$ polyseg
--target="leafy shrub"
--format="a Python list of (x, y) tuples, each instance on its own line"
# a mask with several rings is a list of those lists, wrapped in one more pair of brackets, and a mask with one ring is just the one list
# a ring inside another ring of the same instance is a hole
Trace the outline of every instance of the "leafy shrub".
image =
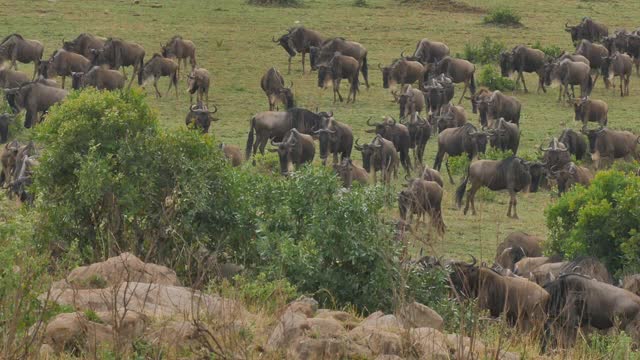
[(515, 11), (509, 8), (496, 8), (483, 18), (483, 23), (488, 24), (507, 26), (522, 26), (521, 19), (520, 15), (516, 14)]
[(251, 5), (266, 6), (292, 7), (296, 7), (304, 5), (302, 0), (248, 0), (247, 3)]
[(490, 146), (487, 146), (487, 148), (485, 152), (485, 154), (481, 154), (481, 158), (491, 160), (503, 160), (509, 157), (513, 156), (513, 151), (509, 150), (504, 151)]
[(558, 46), (553, 45), (549, 46), (546, 47), (541, 45), (540, 41), (538, 40), (533, 46), (532, 44), (532, 48), (537, 49), (542, 51), (546, 54), (545, 55), (549, 56), (553, 58), (559, 57), (564, 51), (563, 49)]
[(267, 273), (260, 273), (253, 277), (238, 275), (233, 279), (233, 284), (225, 282), (219, 285), (213, 285), (210, 290), (225, 297), (232, 298), (238, 297), (242, 300), (243, 304), (266, 310), (268, 312), (272, 313), (291, 301), (295, 299), (298, 295), (297, 289), (286, 279), (268, 280)]
[(619, 275), (624, 271), (637, 272), (640, 268), (638, 261), (640, 257), (640, 226), (637, 220), (640, 216), (640, 178), (613, 170), (598, 172), (588, 189), (578, 185), (567, 193), (555, 204), (546, 209), (546, 222), (549, 229), (549, 241), (547, 249), (550, 253), (557, 252), (569, 258), (585, 255), (598, 257), (613, 273)]
[(500, 58), (500, 53), (505, 50), (505, 46), (502, 42), (495, 41), (488, 37), (485, 37), (483, 41), (478, 45), (476, 46), (470, 43), (466, 43), (464, 47), (464, 51), (462, 55), (456, 54), (457, 57), (461, 57), (475, 64), (486, 64), (497, 63)]
[(508, 78), (502, 77), (499, 71), (492, 65), (484, 65), (481, 69), (478, 78), (478, 82), (481, 86), (485, 86), (491, 90), (512, 91), (517, 87), (515, 81)]
[(466, 174), (468, 168), (470, 164), (470, 160), (466, 154), (462, 155), (448, 158), (449, 166), (452, 174), (462, 175)]

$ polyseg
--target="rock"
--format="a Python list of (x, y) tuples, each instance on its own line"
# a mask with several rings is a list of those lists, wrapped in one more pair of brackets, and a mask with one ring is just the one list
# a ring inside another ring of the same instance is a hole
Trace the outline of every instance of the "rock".
[(471, 338), (462, 336), (455, 334), (448, 334), (447, 339), (449, 347), (454, 351), (456, 359), (468, 359), (483, 358), (489, 355), (485, 346), (480, 340), (474, 338), (473, 344), (473, 348), (471, 348)]
[(402, 328), (402, 324), (398, 320), (395, 315), (385, 315), (379, 311), (372, 314), (361, 322), (360, 326), (378, 327), (389, 328), (398, 328), (398, 329)]
[(160, 345), (179, 350), (182, 349), (188, 349), (193, 345), (198, 345), (197, 337), (198, 335), (197, 329), (192, 322), (184, 321), (168, 321), (170, 322), (156, 326), (145, 335), (145, 339), (149, 344), (156, 345)]
[(366, 348), (370, 349), (373, 355), (389, 354), (390, 355), (402, 355), (402, 340), (400, 335), (384, 329), (371, 326), (362, 326), (362, 325), (355, 328), (348, 333), (348, 338), (355, 343)]
[(136, 339), (141, 337), (146, 329), (146, 325), (149, 321), (148, 317), (143, 314), (132, 311), (128, 311), (123, 315), (122, 311), (117, 312), (113, 311), (111, 312), (100, 312), (96, 314), (104, 324), (109, 325), (113, 328), (118, 322), (118, 335), (123, 338), (128, 339)]
[(316, 300), (312, 298), (303, 295), (288, 305), (286, 311), (303, 313), (307, 317), (313, 317), (315, 313), (318, 309), (318, 304)]
[(278, 324), (267, 341), (267, 350), (272, 351), (288, 348), (290, 344), (295, 343), (300, 338), (305, 335), (305, 331), (309, 330), (310, 326), (305, 315), (299, 312), (287, 311), (281, 316)]
[(346, 331), (342, 324), (338, 321), (332, 318), (328, 319), (312, 318), (307, 320), (310, 327), (309, 336), (316, 338), (338, 338), (346, 336)]
[(357, 320), (353, 315), (343, 311), (336, 311), (325, 309), (319, 309), (314, 317), (325, 319), (331, 318), (341, 322), (352, 322)]
[(430, 359), (439, 360), (450, 359), (452, 355), (449, 348), (447, 336), (434, 328), (425, 327), (421, 328), (414, 328), (409, 330), (409, 346), (411, 351), (415, 352), (420, 359)]
[(293, 359), (318, 360), (331, 359), (340, 359), (345, 358), (347, 351), (346, 344), (342, 341), (334, 339), (325, 339), (303, 338), (291, 347), (288, 353), (288, 358)]
[(406, 305), (399, 310), (398, 317), (405, 328), (414, 328), (429, 327), (440, 330), (443, 330), (443, 321), (442, 317), (430, 308), (417, 302), (415, 302)]
[(49, 321), (44, 330), (43, 337), (43, 344), (49, 345), (55, 353), (60, 353), (71, 348), (76, 348), (81, 351), (87, 351), (91, 352), (99, 345), (113, 342), (114, 336), (111, 326), (96, 323), (88, 320), (84, 314), (79, 312), (73, 313), (65, 313), (59, 314)]

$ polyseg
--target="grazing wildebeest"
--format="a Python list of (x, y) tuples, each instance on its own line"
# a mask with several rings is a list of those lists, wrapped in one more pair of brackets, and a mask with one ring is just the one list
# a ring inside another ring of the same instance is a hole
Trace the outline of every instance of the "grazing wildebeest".
[(356, 99), (356, 95), (359, 90), (359, 81), (358, 76), (360, 63), (355, 58), (336, 52), (332, 58), (326, 63), (318, 64), (318, 87), (325, 89), (330, 81), (332, 84), (334, 99), (334, 104), (336, 101), (336, 93), (341, 103), (343, 102), (343, 98), (339, 91), (341, 79), (347, 79), (350, 84), (349, 94), (347, 98), (347, 103), (351, 100), (355, 103)]
[(243, 161), (242, 152), (241, 148), (235, 145), (231, 145), (222, 143), (219, 146), (222, 151), (224, 156), (230, 163), (233, 167), (237, 167), (241, 165)]
[(588, 137), (591, 157), (595, 164), (596, 169), (600, 169), (600, 162), (606, 159), (612, 161), (619, 158), (623, 158), (627, 160), (635, 159), (640, 161), (640, 157), (636, 150), (639, 139), (640, 140), (638, 136), (628, 131), (621, 131), (611, 130), (604, 127), (599, 128), (586, 131), (583, 128), (582, 132)]
[(464, 298), (477, 299), (479, 307), (484, 310), (488, 310), (492, 317), (498, 317), (504, 313), (510, 325), (529, 330), (537, 325), (541, 325), (544, 318), (544, 312), (549, 296), (543, 288), (536, 284), (525, 279), (503, 276), (489, 268), (475, 266), (477, 260), (473, 257), (473, 263), (453, 262), (450, 266), (452, 270), (450, 274), (450, 279), (457, 294)]
[(425, 38), (421, 40), (417, 43), (416, 48), (414, 52), (413, 57), (419, 60), (423, 64), (428, 64), (435, 63), (439, 61), (450, 54), (450, 50), (448, 46), (444, 43), (440, 42), (431, 41)]
[(46, 112), (51, 106), (60, 102), (69, 94), (66, 90), (48, 86), (39, 82), (32, 82), (23, 85), (17, 88), (8, 89), (4, 89), (5, 95), (10, 105), (14, 109), (26, 109), (26, 113), (24, 127), (29, 128), (39, 121), (38, 113)]
[(9, 131), (9, 126), (14, 119), (14, 116), (10, 114), (6, 113), (0, 115), (0, 144), (5, 143), (8, 141)]
[(261, 87), (268, 99), (269, 106), (269, 110), (272, 111), (277, 108), (276, 103), (280, 102), (285, 105), (286, 109), (295, 107), (292, 89), (293, 84), (292, 82), (289, 88), (285, 87), (285, 82), (283, 77), (275, 67), (270, 67), (261, 79)]
[(362, 153), (363, 165), (364, 169), (369, 173), (373, 173), (374, 184), (377, 183), (377, 171), (381, 171), (385, 185), (390, 186), (392, 172), (396, 179), (399, 160), (397, 152), (392, 142), (377, 134), (370, 144), (366, 144), (360, 145), (356, 139), (354, 147)]
[(596, 41), (600, 41), (604, 37), (608, 36), (608, 29), (606, 25), (598, 23), (594, 21), (588, 17), (582, 19), (581, 23), (575, 26), (569, 26), (566, 22), (565, 26), (565, 30), (571, 34), (572, 43), (576, 43), (583, 39), (593, 42)]
[(178, 64), (172, 59), (163, 57), (159, 54), (154, 54), (152, 58), (144, 64), (142, 68), (138, 73), (138, 84), (142, 86), (148, 79), (153, 78), (153, 85), (155, 90), (156, 98), (160, 98), (162, 96), (157, 87), (157, 83), (161, 77), (169, 77), (170, 79), (169, 86), (166, 93), (167, 96), (172, 86), (174, 87), (176, 98), (178, 98)]
[(212, 116), (219, 110), (214, 104), (214, 110), (210, 111), (207, 106), (199, 102), (195, 105), (192, 105), (185, 119), (185, 123), (187, 127), (191, 127), (194, 129), (200, 129), (204, 133), (208, 133), (212, 121), (218, 121), (219, 119)]
[(425, 99), (423, 94), (421, 90), (412, 88), (409, 84), (407, 87), (405, 92), (401, 94), (398, 100), (399, 104), (400, 112), (400, 119), (402, 119), (406, 116), (413, 116), (417, 112), (418, 114), (422, 112), (425, 108)]
[(100, 37), (87, 33), (82, 33), (73, 40), (71, 41), (62, 41), (62, 48), (67, 51), (73, 52), (81, 55), (88, 59), (92, 59), (93, 55), (91, 49), (102, 49), (107, 39)]
[(442, 112), (442, 107), (449, 103), (454, 98), (455, 86), (449, 77), (443, 74), (442, 75), (430, 79), (422, 89), (424, 94), (426, 104), (432, 115), (439, 114)]
[(552, 168), (562, 168), (571, 161), (571, 154), (568, 150), (564, 143), (559, 142), (557, 138), (554, 137), (550, 142), (548, 148), (544, 148), (540, 144), (539, 150), (544, 153), (543, 157), (543, 161), (547, 170), (549, 170)]
[(0, 88), (11, 88), (18, 87), (23, 84), (30, 82), (29, 76), (21, 72), (8, 69), (5, 69), (0, 63)]
[(561, 101), (563, 97), (569, 98), (568, 85), (580, 85), (580, 96), (583, 97), (589, 96), (593, 88), (594, 82), (590, 74), (590, 66), (582, 62), (574, 62), (568, 59), (566, 59), (559, 62), (550, 62), (545, 65), (545, 85), (550, 86), (552, 81), (556, 80), (560, 82), (558, 101)]
[(418, 169), (418, 173), (421, 173), (420, 177), (424, 180), (431, 181), (438, 183), (443, 189), (444, 187), (444, 183), (441, 174), (436, 170), (431, 168), (426, 165), (422, 165), (422, 169)]
[(270, 151), (278, 153), (281, 172), (281, 174), (286, 176), (288, 173), (289, 162), (295, 166), (296, 170), (305, 163), (310, 163), (313, 161), (315, 154), (315, 148), (312, 136), (300, 133), (296, 128), (292, 128), (285, 136), (282, 142), (275, 142), (271, 139), (271, 145), (277, 147), (276, 149), (269, 149)]
[(102, 49), (91, 49), (93, 56), (92, 65), (109, 65), (112, 69), (117, 70), (122, 67), (122, 73), (124, 74), (124, 67), (133, 66), (133, 72), (128, 87), (130, 87), (137, 74), (142, 70), (144, 63), (145, 51), (143, 47), (135, 43), (129, 42), (116, 38), (108, 38)]
[(417, 112), (414, 112), (409, 121), (403, 122), (402, 119), (400, 123), (408, 127), (410, 140), (409, 148), (414, 150), (413, 151), (414, 164), (423, 164), (424, 150), (432, 132), (432, 127), (426, 119), (422, 119)]
[(620, 92), (621, 96), (629, 95), (629, 85), (633, 66), (633, 62), (630, 56), (622, 53), (617, 52), (603, 59), (601, 70), (603, 78), (608, 89), (612, 80), (615, 82), (614, 78), (617, 76), (620, 77)]
[(288, 74), (291, 74), (291, 60), (297, 53), (301, 53), (302, 57), (302, 63), (303, 75), (305, 72), (305, 55), (310, 52), (310, 47), (320, 47), (323, 42), (323, 37), (316, 31), (300, 26), (289, 28), (287, 34), (282, 35), (278, 40), (272, 38), (273, 43), (279, 43), (289, 55), (288, 64)]
[(506, 121), (502, 117), (496, 122), (495, 126), (488, 131), (490, 135), (489, 140), (491, 146), (502, 151), (510, 150), (516, 156), (519, 145), (520, 135), (520, 131), (517, 125)]
[(565, 129), (563, 131), (558, 139), (558, 141), (564, 144), (569, 153), (575, 155), (576, 159), (580, 160), (584, 159), (587, 153), (588, 147), (587, 140), (580, 134), (571, 129)]
[(382, 122), (373, 124), (370, 122), (371, 118), (367, 119), (367, 125), (375, 128), (376, 129), (366, 130), (367, 133), (376, 133), (380, 135), (384, 138), (392, 142), (400, 156), (400, 162), (408, 175), (412, 167), (409, 155), (410, 141), (410, 136), (408, 128), (405, 125), (397, 123), (396, 120), (391, 117), (385, 117)]
[(509, 234), (498, 246), (496, 252), (495, 262), (505, 268), (510, 270), (514, 270), (514, 266), (517, 262), (526, 257), (537, 257), (542, 256), (542, 245), (543, 239), (537, 236), (528, 234), (521, 231), (516, 231)]
[(509, 77), (513, 71), (519, 72), (516, 81), (516, 86), (521, 80), (525, 91), (528, 92), (523, 74), (524, 72), (531, 73), (536, 73), (539, 77), (537, 92), (541, 89), (546, 93), (546, 89), (544, 85), (544, 74), (545, 54), (540, 50), (527, 47), (523, 45), (517, 45), (510, 51), (505, 51), (500, 54), (500, 61), (501, 73), (503, 77)]
[(64, 89), (66, 78), (68, 76), (72, 76), (73, 73), (84, 72), (88, 71), (91, 67), (91, 63), (90, 60), (79, 54), (60, 49), (55, 51), (47, 61), (39, 65), (40, 75), (46, 78), (52, 78), (58, 76), (62, 76), (62, 88)]
[(334, 163), (333, 168), (336, 173), (342, 181), (345, 188), (351, 188), (352, 184), (354, 180), (362, 185), (367, 185), (369, 176), (365, 169), (354, 164), (350, 158), (344, 158), (341, 163)]
[(177, 58), (178, 72), (181, 61), (183, 63), (183, 67), (186, 71), (187, 58), (188, 59), (192, 69), (191, 70), (195, 70), (197, 64), (196, 61), (196, 46), (192, 41), (183, 39), (180, 35), (175, 35), (164, 45), (161, 44), (161, 53), (164, 58)]
[(592, 71), (595, 72), (595, 79), (593, 80), (594, 86), (596, 82), (603, 63), (605, 58), (609, 56), (609, 52), (603, 45), (599, 44), (592, 43), (587, 40), (581, 40), (576, 49), (575, 53), (583, 56), (589, 60), (590, 66)]
[(574, 105), (575, 121), (581, 121), (583, 124), (583, 129), (587, 129), (587, 122), (597, 122), (602, 127), (607, 126), (608, 120), (608, 107), (607, 103), (601, 100), (591, 99), (587, 97), (582, 97), (574, 101)]
[(463, 107), (459, 105), (453, 106), (455, 105), (447, 104), (442, 107), (443, 114), (437, 117), (433, 117), (439, 133), (448, 128), (453, 128), (462, 126), (467, 123), (467, 118), (466, 113)]
[(210, 84), (210, 78), (209, 73), (206, 69), (202, 68), (197, 68), (192, 70), (188, 77), (187, 83), (188, 87), (187, 90), (190, 95), (190, 104), (194, 103), (193, 102), (193, 94), (196, 93), (196, 101), (205, 101), (207, 106), (209, 102), (208, 95)]
[(417, 215), (417, 220), (420, 224), (420, 219), (429, 214), (431, 225), (439, 234), (443, 234), (446, 230), (446, 226), (443, 220), (441, 206), (443, 194), (443, 190), (441, 186), (435, 182), (419, 178), (408, 180), (407, 188), (398, 193), (398, 202), (400, 217), (403, 221), (408, 221), (409, 225), (412, 221), (413, 215)]
[(515, 124), (519, 126), (522, 105), (518, 99), (512, 96), (505, 95), (497, 89), (489, 96), (480, 97), (481, 101), (486, 104), (477, 105), (480, 112), (480, 122), (482, 126), (490, 126), (494, 125), (489, 120), (496, 120), (503, 118), (507, 121)]
[[(251, 150), (253, 146), (253, 154), (255, 155), (259, 146), (261, 154), (264, 154), (264, 149), (269, 139), (281, 141), (286, 133), (294, 127), (300, 132), (306, 134), (311, 134), (320, 127), (320, 116), (308, 110), (300, 108), (293, 108), (283, 112), (262, 112), (254, 115), (250, 122), (250, 128), (247, 141), (245, 157), (248, 160), (251, 156)], [(254, 132), (256, 139), (255, 144), (254, 142)]]
[(422, 87), (426, 71), (426, 69), (424, 65), (418, 61), (410, 60), (406, 58), (400, 58), (395, 60), (392, 64), (386, 67), (379, 67), (382, 73), (383, 81), (383, 88), (388, 89), (386, 88), (394, 87), (398, 84), (400, 84), (400, 89), (403, 89), (405, 84), (412, 84), (417, 81), (421, 89)]
[(310, 53), (310, 64), (313, 70), (315, 70), (319, 64), (325, 63), (331, 60), (336, 52), (340, 52), (343, 56), (349, 56), (357, 60), (359, 65), (359, 69), (363, 76), (367, 88), (369, 88), (368, 77), (367, 49), (357, 42), (348, 41), (343, 38), (338, 37), (326, 40), (319, 46), (311, 46), (309, 51)]
[(0, 64), (8, 59), (11, 63), (10, 69), (18, 70), (17, 66), (17, 62), (26, 63), (34, 62), (34, 69), (33, 78), (35, 78), (40, 60), (42, 59), (44, 48), (43, 44), (39, 41), (26, 39), (19, 34), (14, 33), (5, 37), (0, 43)]
[(593, 175), (589, 169), (585, 167), (578, 166), (572, 162), (571, 162), (561, 168), (552, 168), (549, 172), (549, 178), (556, 180), (558, 187), (558, 193), (561, 195), (568, 190), (575, 184), (581, 184), (587, 188), (593, 179)]
[[(475, 193), (482, 187), (486, 187), (493, 191), (508, 190), (510, 198), (507, 216), (518, 220), (516, 193), (527, 189), (533, 184), (537, 184), (540, 179), (533, 179), (529, 171), (529, 163), (521, 158), (512, 156), (503, 160), (478, 160), (471, 163), (466, 177), (456, 191), (456, 198), (457, 206), (461, 207), (467, 184), (470, 180), (471, 184), (464, 211), (465, 216), (471, 204), (472, 214), (476, 214), (474, 201)], [(513, 216), (511, 211), (513, 207)]]
[(123, 89), (126, 81), (125, 77), (118, 71), (99, 66), (95, 66), (86, 72), (72, 72), (72, 88), (76, 90), (89, 86), (94, 87), (99, 90), (110, 90)]
[[(445, 154), (449, 156), (457, 156), (466, 153), (471, 161), (478, 153), (484, 153), (486, 149), (488, 134), (483, 131), (478, 131), (472, 123), (467, 123), (461, 127), (445, 129), (438, 135), (438, 149), (433, 168), (439, 171)], [(445, 164), (450, 181), (453, 185), (454, 182), (449, 171), (448, 158)]]
[(465, 85), (461, 96), (458, 103), (459, 104), (461, 103), (468, 88), (473, 96), (474, 93), (475, 95), (476, 87), (474, 75), (475, 71), (475, 65), (468, 61), (463, 59), (454, 58), (447, 56), (440, 60), (433, 66), (435, 75), (444, 74), (448, 76), (453, 83), (464, 83)]
[(320, 119), (320, 128), (313, 133), (318, 137), (320, 146), (320, 156), (323, 165), (326, 165), (326, 160), (330, 152), (333, 154), (333, 164), (338, 163), (338, 154), (340, 154), (340, 161), (342, 161), (346, 158), (350, 158), (353, 145), (353, 135), (352, 128), (348, 125), (337, 121), (333, 116), (333, 112), (319, 112)]
[(542, 339), (542, 351), (545, 352), (550, 338), (559, 339), (562, 334), (569, 345), (573, 343), (577, 331), (580, 327), (589, 325), (597, 329), (603, 330), (618, 326), (636, 341), (640, 341), (640, 334), (638, 333), (640, 316), (640, 297), (624, 289), (577, 274), (566, 274), (544, 285), (544, 289), (549, 293), (549, 299), (546, 309), (548, 319), (545, 325), (545, 333)]

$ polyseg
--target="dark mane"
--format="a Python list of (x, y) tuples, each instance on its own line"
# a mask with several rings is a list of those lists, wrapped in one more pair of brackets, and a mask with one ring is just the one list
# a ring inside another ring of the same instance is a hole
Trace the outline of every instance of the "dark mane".
[(18, 39), (24, 40), (23, 36), (17, 33), (13, 33), (7, 36), (1, 41), (0, 40), (0, 44), (4, 44), (9, 38), (14, 37), (14, 36), (20, 38)]

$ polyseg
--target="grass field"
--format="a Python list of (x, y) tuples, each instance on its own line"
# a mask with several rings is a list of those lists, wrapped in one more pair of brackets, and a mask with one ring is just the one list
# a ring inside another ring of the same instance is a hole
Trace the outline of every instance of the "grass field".
[[(634, 29), (639, 25), (640, 7), (632, 1), (565, 1), (543, 0), (534, 3), (520, 0), (483, 1), (474, 0), (453, 4), (445, 0), (427, 1), (422, 4), (407, 4), (394, 0), (367, 0), (368, 7), (352, 7), (352, 1), (309, 0), (300, 8), (251, 7), (241, 0), (219, 0), (211, 1), (179, 0), (141, 1), (136, 5), (130, 0), (106, 1), (0, 1), (3, 17), (0, 27), (0, 35), (15, 32), (44, 41), (46, 57), (60, 46), (62, 39), (71, 39), (81, 32), (120, 37), (140, 43), (147, 50), (147, 58), (159, 50), (159, 45), (177, 33), (196, 42), (198, 64), (211, 72), (213, 81), (210, 98), (218, 107), (221, 121), (213, 124), (212, 133), (221, 141), (244, 146), (251, 115), (268, 109), (268, 103), (259, 86), (260, 76), (273, 65), (293, 82), (297, 105), (311, 109), (333, 110), (337, 119), (352, 125), (357, 136), (367, 140), (366, 119), (388, 114), (397, 115), (398, 110), (387, 90), (383, 89), (378, 64), (387, 64), (404, 50), (412, 51), (418, 39), (425, 38), (446, 42), (454, 54), (462, 52), (465, 43), (477, 43), (488, 36), (507, 45), (542, 43), (571, 50), (570, 36), (563, 30), (565, 22), (576, 23), (585, 15), (609, 25), (610, 31), (623, 27)], [(298, 22), (327, 36), (341, 36), (362, 43), (369, 51), (371, 89), (367, 90), (363, 86), (356, 104), (333, 104), (331, 90), (324, 91), (316, 87), (316, 73), (302, 75), (299, 57), (294, 58), (292, 74), (286, 75), (287, 56), (283, 49), (271, 42), (272, 36), (278, 36)], [(520, 220), (507, 219), (508, 196), (504, 193), (477, 198), (478, 217), (464, 216), (455, 207), (453, 199), (454, 187), (447, 183), (444, 215), (448, 228), (445, 238), (434, 245), (438, 254), (461, 257), (469, 252), (487, 259), (492, 258), (495, 246), (508, 232), (518, 229), (545, 236), (544, 209), (553, 199), (549, 192), (517, 195)], [(573, 108), (556, 103), (557, 87), (545, 94), (515, 94), (523, 103), (521, 154), (533, 153), (539, 144), (560, 133), (565, 126), (579, 128), (573, 121)], [(621, 99), (598, 82), (592, 96), (609, 102), (609, 123), (612, 128), (627, 128), (639, 131), (637, 115), (640, 108), (640, 79), (634, 73), (631, 84), (631, 97)], [(183, 127), (189, 101), (183, 77), (180, 83), (180, 99), (170, 96), (156, 100), (149, 88), (149, 101), (157, 110), (163, 126), (170, 129)], [(522, 16), (523, 28), (506, 28), (482, 25), (483, 11), (506, 5)], [(427, 163), (432, 164), (437, 142), (431, 139), (426, 150)], [(536, 78), (527, 76), (529, 88), (535, 90)], [(30, 73), (32, 65), (21, 65), (20, 69)], [(169, 83), (164, 79), (160, 87), (163, 93)], [(470, 104), (465, 100), (464, 105), (470, 115)], [(457, 88), (456, 101), (462, 88)], [(477, 125), (477, 116), (470, 116)], [(396, 209), (389, 209), (390, 217)], [(25, 131), (20, 137), (29, 137)]]

